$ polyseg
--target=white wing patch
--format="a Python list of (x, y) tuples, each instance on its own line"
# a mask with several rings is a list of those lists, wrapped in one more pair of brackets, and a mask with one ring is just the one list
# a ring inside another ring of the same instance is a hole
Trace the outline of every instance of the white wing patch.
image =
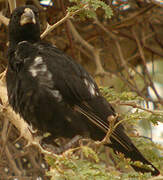
[(84, 79), (84, 82), (86, 86), (87, 86), (89, 91), (93, 96), (98, 95), (98, 92), (97, 92), (93, 83), (88, 81), (87, 79)]
[(41, 56), (37, 56), (34, 60), (33, 64), (30, 66), (29, 71), (34, 78), (37, 78), (40, 85), (45, 86), (47, 91), (52, 94), (52, 95), (58, 102), (62, 101), (62, 96), (59, 91), (60, 90), (53, 90), (54, 86), (54, 82), (53, 81), (51, 72), (49, 71), (47, 66), (45, 62), (44, 62), (42, 57)]
[(43, 63), (43, 58), (40, 56), (39, 56), (34, 59), (34, 63), (30, 66), (29, 70), (31, 73), (33, 77), (35, 77), (39, 74), (40, 75), (41, 73), (41, 75), (45, 74), (46, 71), (47, 73), (47, 67), (45, 63)]
[(33, 64), (29, 67), (29, 71), (33, 77), (38, 79), (40, 84), (44, 86), (44, 85), (50, 88), (53, 88), (54, 82), (53, 84), (52, 75), (50, 71), (49, 71), (45, 62), (44, 62), (42, 57), (41, 56), (37, 56), (34, 60)]

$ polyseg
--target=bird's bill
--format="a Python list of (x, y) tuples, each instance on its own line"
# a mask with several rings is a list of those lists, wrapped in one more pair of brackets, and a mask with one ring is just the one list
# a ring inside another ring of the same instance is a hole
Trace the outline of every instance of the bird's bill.
[(33, 12), (30, 8), (25, 8), (24, 11), (25, 12), (21, 15), (20, 24), (22, 26), (29, 23), (36, 24), (36, 21), (35, 16)]

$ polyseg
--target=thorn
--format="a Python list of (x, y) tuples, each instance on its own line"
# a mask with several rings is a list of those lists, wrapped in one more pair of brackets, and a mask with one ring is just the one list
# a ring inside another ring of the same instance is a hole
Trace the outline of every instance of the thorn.
[(31, 133), (32, 134), (33, 134), (37, 133), (37, 129), (34, 129), (32, 125), (29, 125), (28, 128)]

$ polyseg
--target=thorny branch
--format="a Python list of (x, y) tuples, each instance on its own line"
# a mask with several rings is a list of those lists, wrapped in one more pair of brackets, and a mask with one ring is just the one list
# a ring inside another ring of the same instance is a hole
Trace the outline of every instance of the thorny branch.
[(67, 16), (65, 16), (59, 21), (53, 25), (51, 25), (47, 24), (47, 28), (46, 29), (41, 35), (41, 39), (42, 39), (53, 30), (58, 26), (63, 23), (69, 18), (73, 15), (69, 12), (65, 15)]
[(51, 25), (47, 24), (47, 28), (46, 29), (41, 35), (41, 39), (42, 39), (48, 34), (55, 29), (55, 28), (63, 23), (70, 18), (72, 18), (74, 16), (79, 12), (83, 10), (83, 9), (87, 7), (87, 5), (83, 7), (84, 8), (80, 10), (76, 10), (76, 11), (72, 13), (73, 12), (67, 12), (67, 14), (59, 21), (53, 25)]

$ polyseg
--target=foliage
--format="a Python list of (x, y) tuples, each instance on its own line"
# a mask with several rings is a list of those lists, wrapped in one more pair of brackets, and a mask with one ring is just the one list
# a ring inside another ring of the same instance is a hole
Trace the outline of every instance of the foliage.
[(135, 94), (136, 93), (130, 92), (124, 92), (126, 91), (122, 92), (118, 92), (113, 89), (114, 88), (103, 87), (101, 88), (100, 89), (102, 94), (109, 102), (112, 101), (117, 101), (115, 100), (122, 101), (128, 101), (135, 100), (133, 101), (138, 100), (143, 100), (143, 99)]
[(128, 121), (126, 122), (130, 121), (130, 123), (132, 123), (137, 124), (139, 120), (143, 121), (147, 121), (152, 123), (154, 125), (158, 125), (158, 122), (163, 122), (163, 113), (161, 114), (162, 113), (156, 114), (152, 114), (148, 112), (142, 111), (136, 111), (134, 112), (121, 114), (121, 117), (123, 117), (123, 121)]
[(81, 0), (83, 1), (79, 0), (68, 0), (71, 2), (77, 4), (73, 6), (68, 8), (68, 11), (73, 13), (74, 12), (78, 10), (79, 10), (82, 12), (78, 14), (82, 19), (86, 17), (91, 18), (96, 18), (96, 11), (99, 7), (100, 8), (104, 10), (104, 17), (106, 18), (110, 18), (113, 14), (112, 10), (104, 1), (98, 0)]
[[(94, 178), (95, 179), (100, 180), (101, 179), (106, 180), (112, 176), (107, 172), (104, 164), (100, 164), (95, 161), (97, 160), (93, 158), (91, 154), (92, 153), (97, 155), (93, 150), (88, 147), (83, 147), (80, 149), (81, 151), (87, 159), (82, 159), (77, 155), (75, 155), (67, 153), (66, 155), (60, 156), (56, 159), (55, 160), (50, 157), (46, 157), (47, 162), (51, 165), (51, 168), (49, 172), (48, 171), (48, 175), (52, 176), (52, 180), (54, 179), (56, 180), (60, 180), (64, 179), (71, 180), (86, 179), (91, 180), (93, 176)], [(87, 158), (88, 153), (91, 158), (88, 158), (88, 156)]]

